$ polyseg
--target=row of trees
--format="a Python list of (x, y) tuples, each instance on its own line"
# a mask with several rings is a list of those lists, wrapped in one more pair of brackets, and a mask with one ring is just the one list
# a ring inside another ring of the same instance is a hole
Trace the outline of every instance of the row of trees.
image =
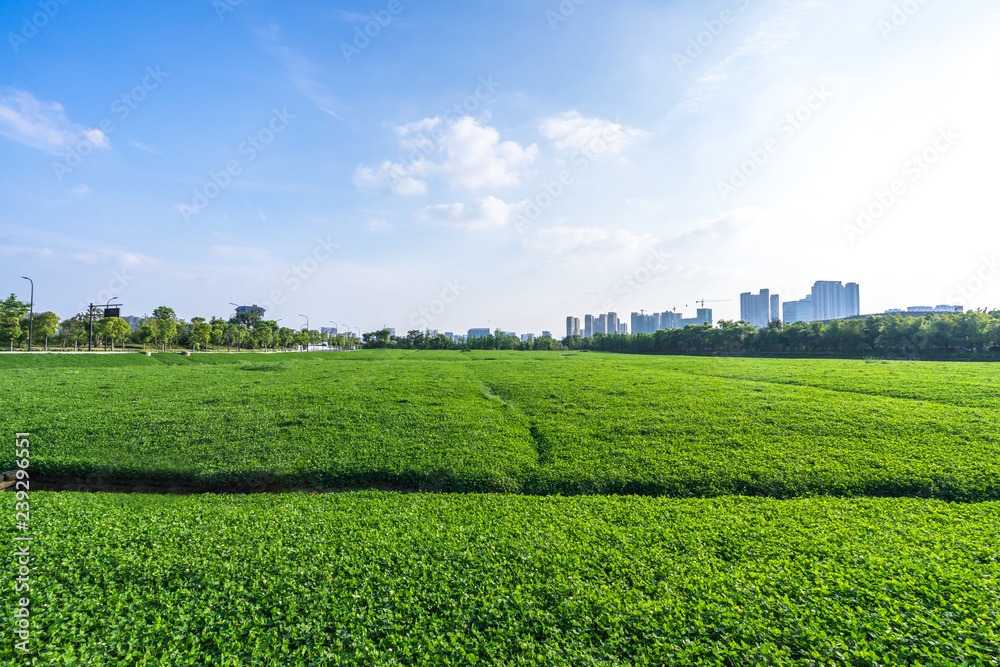
[(492, 333), (482, 337), (468, 338), (462, 343), (456, 343), (441, 333), (431, 336), (417, 330), (410, 330), (405, 337), (392, 336), (387, 328), (379, 331), (364, 333), (362, 337), (365, 348), (417, 349), (451, 350), (466, 349), (495, 350), (542, 350), (565, 349), (559, 341), (547, 336), (528, 341), (522, 341), (516, 336), (505, 333), (498, 329)]
[(135, 330), (123, 319), (115, 317), (103, 317), (103, 309), (96, 306), (93, 313), (85, 311), (61, 321), (55, 313), (48, 312), (37, 314), (29, 324), (29, 305), (18, 300), (12, 293), (9, 298), (0, 302), (0, 341), (11, 349), (22, 349), (27, 346), (30, 329), (33, 346), (46, 349), (53, 345), (76, 349), (87, 346), (90, 340), (92, 318), (94, 344), (112, 349), (131, 343), (144, 349), (148, 345), (171, 350), (175, 345), (187, 349), (270, 349), (326, 343), (331, 346), (348, 347), (358, 342), (356, 338), (323, 334), (317, 330), (299, 331), (279, 326), (276, 321), (263, 319), (255, 312), (236, 315), (229, 319), (196, 317), (188, 321), (178, 318), (174, 310), (165, 306), (156, 308), (151, 317), (143, 318)]
[(658, 331), (652, 334), (624, 335), (597, 335), (591, 338), (572, 336), (562, 340), (566, 348), (613, 352), (648, 354), (701, 354), (831, 356), (852, 357), (877, 356), (901, 358), (940, 358), (958, 354), (1000, 351), (1000, 311), (972, 311), (964, 313), (905, 317), (894, 315), (834, 321), (827, 325), (818, 322), (785, 324), (777, 320), (760, 329), (743, 322), (721, 321), (717, 326), (705, 325)]
[[(956, 354), (1000, 351), (1000, 311), (980, 311), (907, 317), (893, 315), (834, 321), (827, 325), (818, 322), (785, 324), (777, 320), (760, 329), (743, 322), (721, 321), (717, 326), (705, 325), (658, 331), (652, 334), (623, 334), (565, 337), (561, 342), (545, 336), (527, 342), (498, 330), (486, 336), (468, 339), (459, 345), (440, 333), (432, 337), (414, 329), (401, 337), (391, 335), (388, 329), (363, 334), (364, 347), (406, 349), (557, 350), (566, 349), (649, 354), (816, 355), (857, 357), (871, 355), (911, 358), (943, 357)], [(196, 317), (187, 322), (178, 318), (172, 308), (160, 306), (134, 330), (122, 318), (104, 317), (101, 308), (93, 313), (94, 343), (114, 348), (128, 343), (169, 349), (176, 345), (189, 349), (274, 349), (325, 343), (332, 347), (352, 347), (358, 339), (341, 335), (327, 335), (314, 330), (294, 331), (271, 320), (262, 320), (257, 312), (235, 315), (229, 319)], [(47, 348), (55, 342), (65, 348), (86, 345), (90, 337), (91, 312), (83, 312), (61, 322), (55, 313), (45, 311), (32, 319), (33, 346)], [(12, 349), (26, 347), (29, 333), (28, 305), (12, 295), (0, 303), (0, 343)]]
[(697, 354), (827, 356), (849, 357), (880, 356), (903, 358), (934, 358), (966, 353), (982, 353), (1000, 350), (1000, 311), (971, 311), (964, 313), (905, 317), (894, 315), (834, 321), (827, 325), (819, 322), (783, 324), (779, 319), (760, 329), (743, 321), (722, 321), (716, 325), (691, 325), (678, 329), (661, 330), (651, 334), (598, 334), (592, 337), (568, 336), (560, 342), (546, 336), (526, 342), (498, 330), (488, 336), (470, 339), (458, 345), (442, 334), (430, 336), (413, 329), (404, 337), (391, 336), (388, 330), (366, 333), (363, 337), (365, 348), (428, 349), (546, 350), (587, 350), (623, 353), (652, 354)]

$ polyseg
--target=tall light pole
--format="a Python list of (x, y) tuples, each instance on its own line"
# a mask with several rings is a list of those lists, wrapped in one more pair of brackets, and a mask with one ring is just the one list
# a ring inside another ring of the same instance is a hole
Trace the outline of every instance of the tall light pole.
[[(339, 334), (339, 326), (337, 322), (333, 320), (329, 321), (335, 325), (334, 330), (334, 336), (333, 340), (335, 344), (336, 342), (336, 338)], [(336, 345), (333, 346), (336, 347)]]
[(33, 323), (33, 280), (27, 277), (21, 277), (24, 279), (28, 280), (31, 285), (29, 312), (29, 330), (28, 351), (30, 352), (32, 349)]
[[(233, 343), (231, 331), (227, 331), (228, 337), (229, 337), (230, 345), (231, 347), (232, 341)], [(234, 307), (238, 310), (239, 306), (238, 304), (231, 302), (229, 302), (230, 305), (234, 305)], [(239, 352), (239, 345), (237, 342), (237, 352)]]
[[(118, 298), (119, 297), (115, 296), (108, 300), (108, 301), (105, 308), (105, 313), (109, 310), (111, 301), (112, 301)], [(107, 350), (107, 335), (105, 334), (104, 342), (105, 350), (106, 352)]]
[(305, 351), (309, 352), (310, 341), (311, 337), (309, 333), (309, 319), (307, 315), (300, 314), (299, 316), (306, 318), (306, 332), (307, 336), (306, 341), (306, 349)]

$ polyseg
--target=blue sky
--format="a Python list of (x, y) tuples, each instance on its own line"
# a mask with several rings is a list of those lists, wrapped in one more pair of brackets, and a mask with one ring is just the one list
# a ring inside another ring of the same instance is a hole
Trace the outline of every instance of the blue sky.
[(498, 1), (462, 4), (424, 1), (276, 3), (264, 0), (119, 3), (80, 0), (7, 2), (0, 25), (0, 291), (27, 298), (26, 274), (35, 280), (37, 308), (69, 316), (89, 302), (119, 296), (126, 313), (142, 314), (167, 304), (184, 317), (230, 314), (230, 302), (262, 304), (286, 325), (328, 325), (456, 330), (489, 325), (519, 332), (562, 331), (566, 314), (694, 309), (696, 299), (715, 300), (716, 318), (737, 319), (739, 292), (767, 288), (787, 299), (803, 298), (814, 280), (859, 281), (864, 312), (916, 305), (1000, 306), (996, 185), (1000, 7), (988, 1), (728, 0), (714, 2)]

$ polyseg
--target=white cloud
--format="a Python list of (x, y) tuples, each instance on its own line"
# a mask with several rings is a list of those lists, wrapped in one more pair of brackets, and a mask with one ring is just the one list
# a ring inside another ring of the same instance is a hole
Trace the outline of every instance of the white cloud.
[(583, 153), (596, 156), (619, 153), (635, 140), (650, 136), (647, 132), (617, 123), (597, 118), (587, 118), (574, 110), (543, 120), (539, 129), (545, 137), (552, 141), (557, 149), (575, 153)]
[(166, 157), (162, 153), (150, 147), (135, 141), (130, 140), (129, 144), (138, 149), (145, 152), (162, 157)]
[(69, 121), (61, 104), (54, 102), (43, 102), (34, 97), (31, 93), (11, 88), (0, 89), (0, 135), (12, 140), (57, 156), (82, 143), (90, 143), (92, 148), (105, 149), (109, 147), (108, 137), (99, 129), (88, 128)]
[(253, 261), (265, 259), (268, 253), (263, 249), (245, 246), (230, 246), (216, 245), (209, 248), (209, 254), (213, 256), (228, 259), (247, 261)]
[(820, 0), (785, 0), (780, 11), (769, 19), (760, 23), (755, 31), (721, 61), (707, 70), (684, 94), (672, 112), (672, 115), (681, 112), (698, 112), (705, 103), (716, 100), (720, 88), (737, 78), (747, 71), (753, 71), (753, 64), (745, 61), (754, 56), (764, 56), (772, 54), (791, 44), (799, 35), (799, 27), (803, 20), (816, 9), (827, 5)]
[(71, 193), (79, 197), (85, 197), (89, 195), (92, 191), (90, 187), (84, 184), (81, 184), (76, 186), (71, 189)]
[(514, 212), (528, 202), (509, 204), (493, 196), (487, 196), (473, 200), (472, 204), (456, 203), (448, 205), (438, 205), (425, 207), (417, 216), (419, 220), (441, 226), (479, 230), (503, 227), (509, 223)]
[(384, 220), (376, 218), (371, 218), (365, 223), (364, 227), (365, 231), (382, 234), (391, 232), (394, 228), (391, 224)]
[(564, 224), (539, 230), (525, 240), (525, 246), (531, 249), (544, 252), (556, 257), (601, 255), (609, 258), (629, 258), (637, 256), (656, 242), (655, 236), (637, 234), (627, 230), (616, 230), (586, 227), (571, 227)]
[(464, 117), (448, 125), (439, 143), (448, 157), (441, 166), (453, 188), (475, 189), (486, 186), (490, 187), (515, 185), (519, 184), (518, 169), (533, 162), (539, 153), (535, 143), (525, 148), (512, 141), (501, 142), (499, 133), (495, 128), (480, 126), (476, 120), (470, 117)]
[(439, 118), (430, 118), (393, 128), (399, 137), (400, 147), (409, 152), (402, 162), (384, 161), (375, 168), (362, 164), (355, 169), (354, 183), (359, 190), (373, 190), (388, 187), (398, 195), (422, 195), (428, 192), (427, 178), (439, 177), (455, 189), (475, 190), (480, 188), (518, 185), (520, 181), (520, 170), (538, 157), (537, 144), (524, 147), (513, 141), (501, 141), (497, 128), (482, 125), (473, 117), (463, 117), (450, 122)]
[(335, 118), (340, 118), (334, 108), (339, 105), (336, 99), (323, 84), (319, 83), (316, 79), (320, 72), (320, 67), (293, 49), (280, 43), (279, 27), (273, 24), (266, 27), (258, 27), (253, 30), (263, 50), (268, 54), (278, 59), (283, 65), (292, 83), (305, 97), (311, 101), (323, 112)]

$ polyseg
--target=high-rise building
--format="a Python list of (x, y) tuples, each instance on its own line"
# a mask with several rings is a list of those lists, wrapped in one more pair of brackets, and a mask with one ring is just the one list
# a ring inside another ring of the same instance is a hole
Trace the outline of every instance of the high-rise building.
[(660, 314), (646, 314), (633, 312), (631, 315), (631, 330), (633, 334), (654, 333), (659, 327)]
[(619, 332), (619, 320), (616, 312), (612, 312), (607, 313), (606, 331), (610, 334), (614, 334)]
[(584, 337), (588, 338), (592, 337), (594, 333), (594, 329), (595, 317), (590, 314), (586, 314), (584, 320)]
[(801, 300), (786, 302), (783, 305), (782, 319), (785, 324), (801, 321), (802, 322), (814, 322), (812, 296), (810, 295)]
[(577, 336), (581, 334), (580, 325), (580, 320), (578, 317), (568, 316), (566, 320), (566, 337), (577, 335)]
[(473, 328), (468, 330), (468, 338), (471, 339), (489, 336), (493, 332), (488, 328)]
[(773, 320), (781, 320), (780, 298), (778, 294), (770, 294), (769, 323)]
[(671, 329), (679, 327), (679, 319), (676, 312), (666, 311), (661, 313), (660, 314), (660, 329)]
[(740, 294), (740, 301), (741, 319), (749, 324), (759, 328), (763, 328), (767, 326), (771, 318), (770, 311), (772, 301), (769, 290), (763, 288), (757, 296), (749, 292)]
[(542, 337), (552, 338), (552, 335), (550, 331), (544, 330), (542, 332)]
[(841, 281), (816, 281), (812, 287), (813, 318), (818, 321), (835, 319), (845, 317), (845, 290)]
[(850, 282), (845, 285), (845, 317), (852, 317), (861, 315), (860, 305), (859, 284)]
[(713, 311), (709, 308), (702, 308), (696, 310), (697, 314), (694, 318), (687, 318), (679, 317), (676, 321), (678, 327), (682, 328), (688, 325), (693, 325), (698, 326), (706, 324), (711, 325), (713, 318)]

